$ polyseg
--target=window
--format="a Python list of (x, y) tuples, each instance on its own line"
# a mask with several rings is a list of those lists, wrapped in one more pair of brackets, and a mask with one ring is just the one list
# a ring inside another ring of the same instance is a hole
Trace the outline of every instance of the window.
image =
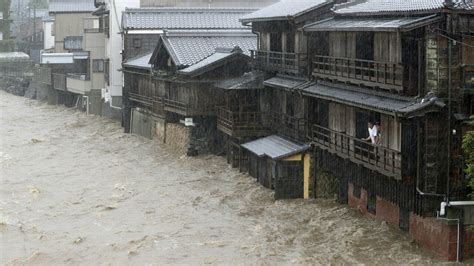
[(109, 69), (109, 60), (107, 59), (105, 60), (104, 61), (104, 76), (106, 85), (109, 85), (110, 84), (109, 77), (110, 76)]
[(105, 68), (104, 65), (104, 60), (100, 59), (94, 59), (92, 62), (92, 71), (95, 73), (103, 73)]
[(137, 38), (133, 38), (132, 43), (133, 47), (136, 48), (141, 48), (142, 42), (141, 44), (141, 39)]

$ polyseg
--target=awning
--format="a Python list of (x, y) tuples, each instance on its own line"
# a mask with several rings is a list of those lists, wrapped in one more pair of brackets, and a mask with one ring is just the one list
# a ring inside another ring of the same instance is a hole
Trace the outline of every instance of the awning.
[(267, 156), (274, 160), (282, 159), (294, 155), (299, 154), (309, 149), (311, 147), (306, 144), (297, 143), (276, 135), (272, 135), (267, 137), (256, 140), (242, 145), (243, 148), (256, 155), (260, 157)]
[(265, 80), (263, 84), (266, 86), (279, 89), (295, 89), (300, 87), (308, 83), (308, 81), (303, 79), (300, 79), (292, 78), (284, 76), (275, 76), (275, 77)]
[(413, 98), (397, 96), (391, 97), (389, 95), (381, 93), (376, 93), (358, 88), (352, 88), (348, 86), (344, 88), (335, 87), (325, 83), (319, 82), (302, 89), (303, 94), (312, 97), (318, 98), (352, 106), (397, 116), (402, 117), (411, 117), (424, 114), (430, 112), (437, 112), (446, 105), (437, 98), (433, 96), (428, 96), (424, 99), (419, 100)]
[(74, 60), (74, 54), (72, 53), (42, 53), (40, 63), (43, 64), (72, 64)]
[(313, 23), (305, 26), (303, 30), (307, 32), (330, 31), (375, 31), (379, 32), (383, 31), (387, 32), (408, 31), (427, 25), (440, 20), (441, 18), (436, 15), (430, 15), (432, 16), (418, 17), (409, 17), (387, 18), (376, 18), (372, 17), (368, 18), (333, 18)]
[(85, 52), (77, 51), (79, 52), (67, 53), (42, 53), (41, 56), (40, 63), (43, 64), (70, 64), (74, 63), (74, 60), (81, 60), (88, 59), (89, 57), (89, 52)]
[(227, 90), (235, 90), (256, 89), (260, 89), (264, 88), (263, 83), (264, 78), (263, 74), (262, 74), (251, 72), (252, 73), (247, 73), (245, 74), (241, 77), (228, 79), (221, 81), (215, 83), (214, 86), (217, 88)]

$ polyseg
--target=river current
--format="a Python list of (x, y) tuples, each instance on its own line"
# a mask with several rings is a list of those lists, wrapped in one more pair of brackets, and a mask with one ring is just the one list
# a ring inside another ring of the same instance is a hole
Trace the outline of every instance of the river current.
[(95, 116), (88, 116), (75, 110), (14, 96), (0, 90), (0, 265), (71, 265), (216, 264), (382, 264), (399, 264), (438, 263), (442, 262), (413, 243), (407, 234), (384, 223), (362, 217), (357, 211), (329, 200), (302, 200), (274, 201), (272, 191), (262, 187), (252, 178), (227, 165), (224, 158), (215, 156), (185, 157), (155, 141), (124, 133), (118, 122)]

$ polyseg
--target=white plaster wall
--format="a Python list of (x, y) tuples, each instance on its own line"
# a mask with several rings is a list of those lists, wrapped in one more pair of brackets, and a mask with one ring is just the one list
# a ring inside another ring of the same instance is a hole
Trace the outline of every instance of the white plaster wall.
[[(117, 70), (121, 69), (122, 57), (121, 53), (122, 49), (122, 36), (120, 32), (121, 30), (121, 21), (122, 13), (126, 7), (131, 8), (136, 8), (140, 7), (140, 0), (107, 0), (106, 3), (110, 11), (110, 38), (106, 40), (105, 46), (106, 48), (106, 55), (110, 62), (110, 83), (107, 89), (112, 97), (117, 96), (122, 96), (123, 76), (122, 72)], [(122, 106), (116, 106), (120, 108)]]
[(43, 49), (49, 49), (54, 48), (54, 42), (55, 40), (53, 34), (52, 36), (53, 21), (45, 21), (44, 23), (43, 21), (44, 39), (44, 45)]

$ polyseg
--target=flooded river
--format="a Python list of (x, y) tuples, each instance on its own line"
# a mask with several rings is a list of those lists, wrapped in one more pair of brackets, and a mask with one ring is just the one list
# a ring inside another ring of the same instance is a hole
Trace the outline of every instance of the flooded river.
[(356, 211), (329, 201), (274, 201), (271, 191), (263, 188), (247, 175), (229, 167), (223, 158), (211, 156), (193, 158), (181, 157), (157, 142), (123, 133), (119, 123), (104, 118), (89, 116), (64, 107), (52, 106), (0, 92), (0, 235), (0, 264), (58, 265), (63, 264), (137, 264), (310, 264), (345, 263), (388, 264), (441, 262), (413, 244), (407, 235), (383, 223), (363, 218)]

